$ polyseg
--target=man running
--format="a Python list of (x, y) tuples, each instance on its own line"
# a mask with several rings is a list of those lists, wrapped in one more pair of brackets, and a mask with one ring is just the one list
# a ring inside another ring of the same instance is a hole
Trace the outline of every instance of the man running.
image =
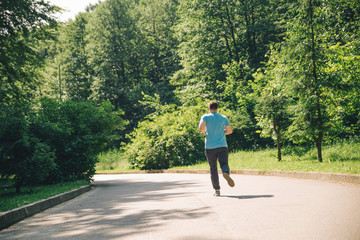
[(232, 128), (227, 118), (224, 116), (218, 113), (218, 103), (215, 101), (211, 101), (209, 104), (209, 114), (202, 115), (199, 126), (199, 130), (206, 135), (205, 140), (205, 154), (208, 161), (210, 167), (211, 179), (213, 187), (215, 190), (215, 196), (220, 196), (220, 189), (218, 173), (217, 166), (217, 161), (219, 161), (223, 176), (228, 182), (229, 186), (234, 187), (235, 183), (234, 182), (229, 175), (230, 175), (230, 170), (228, 164), (228, 148), (225, 135), (232, 134)]

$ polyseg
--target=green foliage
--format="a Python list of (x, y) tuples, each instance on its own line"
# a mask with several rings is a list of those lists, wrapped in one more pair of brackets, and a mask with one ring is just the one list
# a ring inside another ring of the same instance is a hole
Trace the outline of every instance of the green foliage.
[(97, 156), (115, 136), (112, 131), (119, 128), (123, 128), (126, 123), (122, 120), (120, 111), (114, 113), (113, 106), (107, 101), (98, 106), (91, 102), (76, 103), (71, 101), (60, 102), (45, 98), (31, 109), (19, 109), (9, 106), (2, 106), (0, 115), (2, 124), (0, 133), (1, 145), (0, 174), (2, 178), (14, 177), (18, 192), (22, 185), (32, 185), (47, 182), (55, 182), (81, 179), (90, 180), (95, 172), (95, 164), (97, 160)]
[(287, 36), (284, 43), (281, 46), (277, 45), (272, 49), (267, 71), (269, 82), (268, 87), (273, 88), (284, 97), (292, 98), (291, 102), (292, 106), (288, 109), (293, 117), (291, 126), (289, 128), (287, 135), (292, 141), (298, 143), (312, 141), (316, 144), (318, 151), (318, 160), (322, 162), (322, 144), (324, 139), (334, 139), (334, 126), (342, 126), (338, 111), (343, 109), (338, 109), (337, 99), (346, 96), (351, 96), (348, 91), (342, 88), (345, 84), (342, 83), (345, 75), (349, 76), (349, 72), (334, 71), (334, 67), (339, 65), (335, 62), (341, 58), (334, 59), (335, 49), (332, 44), (335, 42), (333, 38), (334, 34), (339, 31), (338, 25), (342, 22), (335, 17), (330, 20), (325, 20), (328, 13), (333, 11), (334, 5), (319, 1), (305, 0), (298, 3), (298, 7), (294, 12), (294, 18), (289, 21), (287, 29)]
[(128, 160), (125, 157), (123, 151), (122, 151), (118, 149), (109, 149), (108, 151), (102, 152), (98, 155), (98, 161), (96, 165), (96, 171), (99, 172), (112, 170), (117, 171), (125, 171), (130, 169), (130, 165)]
[(16, 172), (16, 179), (22, 184), (24, 183), (28, 185), (34, 185), (45, 182), (45, 181), (50, 174), (50, 172), (54, 171), (56, 167), (55, 158), (56, 160), (55, 152), (50, 146), (45, 143), (41, 143), (38, 139), (35, 138), (33, 143), (28, 147), (34, 150), (31, 157), (26, 158), (26, 161), (18, 166)]
[(286, 142), (286, 133), (291, 123), (290, 119), (291, 115), (288, 108), (291, 102), (291, 99), (285, 95), (281, 85), (282, 80), (279, 79), (276, 70), (272, 64), (273, 60), (268, 62), (268, 71), (265, 75), (259, 71), (254, 75), (257, 83), (261, 83), (263, 81), (267, 82), (267, 85), (262, 88), (261, 96), (257, 98), (257, 103), (255, 107), (255, 112), (257, 116), (257, 124), (263, 130), (259, 131), (262, 137), (272, 137), (276, 144), (278, 151), (278, 159), (280, 162), (282, 158), (281, 153), (281, 146), (283, 142)]
[(31, 131), (38, 137), (42, 139), (55, 148), (56, 154), (56, 171), (53, 171), (50, 177), (56, 181), (66, 179), (80, 179), (84, 178), (88, 180), (95, 174), (95, 165), (98, 153), (102, 151), (110, 141), (117, 137), (113, 135), (113, 130), (124, 127), (125, 123), (120, 116), (121, 112), (113, 112), (113, 107), (109, 102), (105, 102), (99, 106), (91, 102), (84, 102), (78, 103), (70, 101), (60, 102), (49, 99), (42, 99), (39, 111), (37, 111), (31, 126)]
[(37, 70), (43, 63), (43, 59), (37, 50), (36, 46), (38, 41), (48, 38), (50, 34), (46, 25), (55, 26), (56, 24), (55, 20), (51, 15), (59, 9), (43, 1), (27, 0), (12, 1), (6, 0), (1, 2), (0, 7), (0, 85), (0, 103), (15, 103), (33, 96), (32, 95), (37, 85)]
[(17, 109), (12, 106), (3, 106), (0, 111), (0, 121), (2, 124), (0, 131), (1, 146), (0, 171), (1, 178), (6, 178), (14, 176), (15, 184), (18, 192), (20, 191), (20, 187), (25, 184), (30, 185), (38, 184), (44, 181), (48, 177), (50, 172), (55, 169), (55, 154), (53, 149), (48, 145), (32, 134), (29, 129), (29, 123), (26, 119), (25, 112), (26, 108), (21, 109)]
[(228, 147), (230, 151), (243, 150), (254, 150), (262, 148), (270, 143), (269, 139), (261, 139), (259, 134), (256, 132), (260, 129), (256, 126), (256, 122), (254, 117), (246, 112), (238, 110), (239, 111), (231, 111), (227, 114), (225, 114), (228, 118), (233, 129), (233, 133), (227, 136)]
[(124, 147), (125, 155), (129, 160), (131, 165), (135, 168), (144, 169), (166, 169), (173, 166), (186, 165), (190, 165), (195, 163), (200, 160), (204, 159), (204, 142), (203, 137), (198, 130), (198, 122), (204, 113), (204, 109), (202, 105), (198, 106), (181, 107), (171, 106), (163, 106), (160, 113), (157, 115), (149, 116), (149, 118), (139, 123), (138, 127), (134, 131), (129, 137), (131, 142)]
[(257, 103), (259, 92), (262, 87), (262, 82), (258, 80), (255, 82), (252, 70), (246, 62), (239, 61), (241, 62), (233, 62), (225, 66), (224, 67), (227, 76), (225, 82), (218, 82), (219, 89), (222, 89), (221, 98), (222, 96), (226, 108), (231, 110), (227, 115), (233, 128), (233, 133), (227, 137), (228, 139), (228, 144), (231, 151), (237, 150), (254, 149), (258, 149), (259, 147), (263, 147), (269, 143), (269, 139), (260, 138), (260, 135), (258, 134), (259, 128), (256, 124), (255, 113), (255, 107)]
[(181, 41), (178, 50), (181, 61), (182, 68), (174, 74), (171, 81), (177, 88), (176, 92), (182, 103), (192, 102), (196, 97), (202, 96), (204, 98), (217, 98), (222, 94), (221, 85), (226, 79), (226, 70), (224, 66), (234, 63), (244, 62), (248, 64), (252, 70), (256, 70), (266, 59), (265, 55), (269, 48), (271, 43), (281, 41), (284, 30), (283, 25), (285, 16), (284, 12), (288, 9), (288, 3), (283, 1), (249, 1), (185, 0), (181, 0), (179, 8), (179, 13), (181, 17), (177, 26), (176, 30)]
[[(136, 15), (138, 16), (137, 21), (137, 27), (141, 32), (144, 38), (143, 44), (148, 46), (145, 50), (150, 56), (142, 56), (148, 58), (148, 62), (146, 64), (146, 73), (147, 77), (151, 82), (169, 87), (167, 78), (176, 70), (178, 69), (176, 54), (174, 52), (178, 44), (176, 36), (173, 33), (173, 27), (178, 19), (178, 15), (176, 14), (177, 6), (177, 0), (141, 0), (138, 5), (134, 7)], [(164, 93), (155, 91), (165, 97), (168, 93)]]
[(264, 93), (262, 97), (260, 98), (256, 107), (256, 111), (259, 116), (258, 119), (258, 125), (263, 129), (262, 134), (264, 136), (271, 136), (275, 140), (278, 150), (278, 160), (281, 161), (281, 142), (283, 142), (283, 135), (287, 130), (291, 123), (290, 119), (290, 115), (287, 109), (289, 102), (285, 97), (274, 93), (274, 89), (271, 94)]
[(87, 47), (88, 43), (86, 27), (88, 23), (89, 13), (81, 13), (76, 16), (75, 20), (70, 22), (64, 26), (64, 30), (60, 32), (59, 40), (63, 42), (59, 50), (61, 53), (60, 63), (62, 66), (62, 77), (64, 80), (66, 98), (75, 101), (85, 101), (89, 99), (91, 94), (91, 88), (94, 73), (92, 67), (89, 63), (89, 55)]
[[(13, 161), (13, 166), (22, 165), (31, 170), (35, 163), (43, 166), (34, 183), (47, 179), (69, 178), (92, 175), (82, 163), (93, 168), (96, 156), (107, 143), (118, 147), (128, 133), (130, 144), (123, 149), (134, 165), (143, 168), (162, 168), (194, 162), (205, 157), (199, 151), (202, 139), (197, 131), (198, 116), (186, 109), (197, 111), (199, 100), (217, 99), (233, 127), (233, 134), (227, 137), (230, 150), (263, 148), (272, 143), (271, 132), (276, 129), (277, 140), (293, 144), (317, 145), (320, 161), (322, 143), (357, 136), (360, 128), (360, 54), (360, 6), (357, 0), (336, 0), (332, 1), (314, 0), (246, 0), (242, 1), (198, 0), (107, 0), (88, 7), (86, 13), (81, 13), (73, 20), (57, 25), (51, 15), (59, 9), (42, 1), (27, 0), (5, 1), (0, 2), (0, 84), (2, 164)], [(4, 177), (18, 173), (19, 182), (29, 182), (26, 171), (6, 166), (1, 170)], [(116, 134), (111, 130), (117, 127), (115, 122), (124, 125), (114, 110), (122, 109), (129, 124), (124, 128), (118, 128)], [(98, 103), (109, 101), (114, 107), (89, 103), (90, 99)], [(64, 102), (42, 99), (44, 96), (55, 99), (60, 97)], [(268, 137), (261, 139), (259, 132)]]
[(55, 23), (55, 19), (51, 15), (60, 10), (58, 7), (53, 6), (48, 3), (43, 1), (27, 0), (18, 0), (14, 1), (10, 0), (2, 0), (0, 7), (0, 35), (11, 35), (19, 31), (24, 32), (28, 32), (32, 30), (32, 28), (36, 28), (43, 25), (47, 22)]
[[(172, 72), (178, 69), (174, 50), (178, 41), (173, 35), (172, 26), (176, 20), (176, 1), (165, 0), (161, 1), (143, 1), (135, 2), (127, 0), (109, 0), (101, 3), (85, 16), (84, 21), (80, 22), (76, 19), (74, 23), (70, 23), (64, 37), (68, 43), (62, 47), (67, 51), (66, 58), (79, 57), (78, 61), (73, 62), (67, 67), (68, 77), (68, 96), (73, 100), (76, 89), (72, 86), (80, 84), (83, 78), (86, 89), (90, 83), (90, 98), (99, 101), (110, 101), (117, 109), (121, 108), (126, 112), (125, 117), (130, 123), (125, 131), (119, 133), (123, 135), (130, 132), (136, 125), (141, 120), (150, 112), (144, 112), (138, 101), (142, 99), (141, 92), (160, 95), (163, 103), (173, 103), (174, 97), (168, 79)], [(83, 37), (83, 41), (77, 41), (72, 37), (74, 31), (80, 31)], [(71, 44), (78, 42), (82, 47), (77, 48), (78, 44)], [(82, 30), (83, 22), (85, 26), (85, 31)]]
[(335, 144), (329, 146), (325, 146), (325, 150), (324, 154), (325, 158), (329, 160), (331, 162), (342, 162), (347, 161), (360, 162), (360, 144), (358, 139), (352, 139), (354, 140), (342, 141), (341, 141)]

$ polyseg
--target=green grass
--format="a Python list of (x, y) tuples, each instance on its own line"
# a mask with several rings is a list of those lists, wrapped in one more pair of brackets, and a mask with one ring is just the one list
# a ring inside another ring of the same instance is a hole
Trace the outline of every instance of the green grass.
[(77, 181), (73, 182), (68, 182), (51, 185), (47, 185), (30, 187), (25, 187), (21, 188), (21, 194), (16, 194), (14, 187), (8, 188), (0, 188), (0, 212), (2, 212), (16, 208), (44, 199), (54, 196), (58, 194), (73, 190), (82, 186), (88, 185), (88, 181)]
[[(283, 151), (282, 161), (277, 161), (277, 149), (270, 149), (258, 151), (241, 151), (229, 154), (229, 165), (231, 169), (241, 169), (264, 170), (298, 171), (309, 172), (339, 173), (352, 174), (360, 174), (360, 143), (340, 143), (335, 145), (327, 146), (323, 147), (323, 162), (321, 163), (317, 161), (317, 154), (316, 149), (307, 150), (299, 147), (284, 148)], [(208, 165), (206, 161), (192, 166), (182, 167), (175, 167), (171, 169), (208, 169)]]
[[(277, 149), (269, 149), (257, 151), (241, 151), (229, 154), (229, 164), (232, 169), (274, 170), (291, 171), (316, 172), (355, 174), (360, 174), (360, 143), (353, 141), (347, 141), (323, 147), (323, 162), (321, 163), (317, 162), (317, 153), (315, 148), (307, 148), (296, 146), (282, 148), (282, 162), (277, 162)], [(101, 159), (97, 167), (97, 172), (109, 172), (132, 171), (126, 159), (123, 158), (121, 152), (117, 150), (113, 150), (101, 155)], [(195, 165), (189, 166), (182, 166), (171, 168), (172, 169), (209, 169), (207, 162), (202, 162)]]
[(96, 165), (96, 171), (99, 172), (108, 172), (127, 171), (135, 171), (130, 169), (130, 165), (127, 160), (123, 157), (123, 155), (121, 151), (117, 149), (113, 149), (106, 152), (100, 153), (98, 156), (98, 162)]

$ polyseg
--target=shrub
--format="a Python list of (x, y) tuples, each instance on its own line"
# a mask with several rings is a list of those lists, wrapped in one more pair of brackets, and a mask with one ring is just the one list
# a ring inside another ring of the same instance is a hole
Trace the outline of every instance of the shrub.
[(0, 119), (1, 123), (0, 136), (1, 145), (0, 152), (0, 174), (2, 178), (14, 177), (15, 184), (17, 193), (19, 192), (22, 185), (32, 185), (40, 183), (46, 179), (49, 175), (49, 172), (55, 168), (55, 162), (54, 164), (55, 155), (53, 150), (50, 146), (31, 135), (29, 131), (29, 124), (24, 113), (29, 110), (25, 108), (18, 108), (14, 106), (2, 106), (0, 112)]
[(202, 106), (181, 107), (169, 106), (164, 106), (156, 113), (150, 116), (145, 120), (139, 123), (138, 127), (129, 135), (130, 143), (124, 147), (125, 155), (129, 160), (130, 164), (135, 168), (144, 169), (166, 169), (175, 166), (190, 165), (204, 159), (204, 136), (197, 130), (201, 115), (205, 113), (204, 107)]
[(60, 102), (46, 98), (40, 100), (40, 104), (27, 105), (21, 107), (2, 105), (0, 109), (0, 119), (1, 123), (0, 130), (0, 178), (14, 177), (18, 193), (21, 186), (81, 179), (90, 180), (95, 172), (95, 164), (97, 160), (97, 156), (104, 148), (109, 141), (117, 137), (113, 134), (115, 129), (122, 128), (126, 123), (122, 120), (120, 111), (114, 112), (113, 107), (109, 102), (105, 102), (98, 106), (93, 102), (76, 102), (68, 101)]
[(40, 107), (32, 121), (31, 126), (31, 131), (38, 137), (54, 148), (56, 153), (56, 169), (50, 173), (49, 181), (75, 180), (82, 179), (90, 180), (95, 173), (95, 166), (97, 159), (97, 155), (105, 148), (107, 143), (112, 139), (117, 137), (113, 133), (114, 130), (122, 127), (126, 124), (120, 117), (121, 112), (113, 112), (113, 107), (108, 101), (98, 106), (93, 102), (75, 102), (71, 101), (59, 102), (46, 98), (41, 100)]

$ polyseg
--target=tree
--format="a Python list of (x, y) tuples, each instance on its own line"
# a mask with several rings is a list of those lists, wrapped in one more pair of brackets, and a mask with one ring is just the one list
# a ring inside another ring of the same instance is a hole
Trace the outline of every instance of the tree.
[(139, 15), (137, 21), (137, 27), (146, 38), (146, 42), (149, 46), (149, 51), (151, 60), (148, 64), (154, 66), (149, 71), (148, 76), (149, 80), (154, 83), (167, 81), (168, 76), (172, 74), (177, 68), (177, 59), (176, 54), (174, 51), (177, 45), (177, 40), (174, 35), (173, 28), (177, 20), (176, 9), (178, 5), (176, 0), (141, 0), (135, 8), (137, 15)]
[(20, 0), (14, 1), (6, 0), (1, 2), (0, 7), (0, 79), (1, 83), (0, 102), (1, 104), (13, 102), (12, 103), (18, 102), (21, 99), (27, 99), (32, 94), (36, 88), (38, 74), (36, 69), (41, 66), (44, 62), (36, 47), (36, 43), (40, 40), (49, 37), (49, 33), (44, 26), (48, 25), (55, 26), (56, 22), (52, 15), (60, 9), (50, 5), (44, 1), (26, 0)]
[(231, 110), (228, 116), (234, 129), (232, 134), (229, 137), (229, 148), (234, 149), (255, 149), (260, 146), (263, 147), (268, 144), (268, 139), (261, 138), (257, 132), (259, 130), (256, 121), (255, 107), (257, 103), (258, 97), (264, 84), (260, 81), (255, 82), (253, 75), (253, 71), (246, 62), (240, 62), (234, 62), (224, 66), (227, 74), (226, 80), (222, 83), (218, 83), (222, 92), (220, 96), (222, 97), (223, 104), (227, 109)]
[[(295, 116), (292, 124), (289, 129), (293, 141), (302, 141), (309, 139), (314, 141), (317, 149), (318, 161), (322, 162), (322, 144), (325, 136), (329, 135), (330, 120), (329, 116), (328, 105), (332, 98), (332, 94), (335, 88), (336, 78), (328, 74), (326, 70), (329, 62), (328, 52), (329, 50), (328, 42), (325, 35), (322, 30), (327, 28), (326, 21), (322, 20), (326, 17), (326, 2), (319, 0), (304, 0), (299, 3), (297, 15), (289, 24), (286, 42), (283, 46), (280, 53), (282, 59), (278, 63), (277, 70), (285, 82), (284, 88), (288, 95), (294, 98), (296, 104), (292, 107)], [(277, 56), (276, 51), (273, 56)]]
[[(76, 16), (74, 21), (69, 21), (66, 25), (61, 33), (60, 40), (64, 42), (61, 46), (60, 60), (62, 63), (62, 76), (65, 81), (66, 96), (70, 99), (76, 101), (85, 101), (89, 99), (91, 95), (91, 88), (94, 73), (89, 63), (89, 55), (87, 47), (88, 43), (88, 34), (86, 28), (88, 23), (89, 13), (80, 13)], [(75, 61), (67, 61), (72, 58)]]
[(109, 0), (100, 4), (91, 15), (88, 25), (88, 51), (91, 57), (88, 62), (92, 67), (94, 71), (94, 80), (92, 86), (92, 93), (91, 98), (100, 102), (104, 100), (110, 101), (117, 109), (122, 108), (125, 112), (126, 119), (130, 121), (128, 128), (127, 133), (136, 126), (137, 122), (146, 116), (138, 102), (141, 98), (141, 93), (146, 88), (152, 84), (145, 76), (148, 70), (149, 55), (146, 51), (147, 47), (144, 43), (144, 37), (138, 29), (133, 15), (134, 7), (134, 2), (127, 0)]
[(172, 78), (171, 83), (177, 87), (177, 94), (181, 101), (184, 103), (193, 101), (196, 97), (201, 96), (205, 99), (211, 96), (216, 98), (218, 95), (216, 80), (223, 81), (225, 78), (225, 73), (221, 66), (230, 61), (233, 56), (232, 52), (233, 44), (229, 43), (230, 39), (228, 33), (224, 32), (227, 28), (221, 23), (226, 24), (222, 12), (225, 9), (219, 8), (218, 1), (192, 1), (185, 0), (180, 1), (179, 14), (182, 16), (176, 29), (180, 38), (180, 42), (178, 54), (181, 59), (180, 63), (182, 67)]
[(176, 29), (180, 37), (179, 54), (181, 61), (182, 68), (172, 77), (172, 83), (176, 86), (179, 97), (183, 102), (190, 101), (198, 96), (205, 98), (219, 98), (222, 88), (219, 88), (220, 83), (226, 82), (226, 71), (224, 67), (234, 62), (237, 64), (245, 63), (255, 72), (262, 64), (266, 59), (265, 55), (273, 42), (281, 41), (284, 30), (283, 25), (284, 23), (278, 20), (283, 11), (288, 7), (287, 4), (281, 4), (282, 8), (277, 7), (281, 1), (251, 1), (247, 0), (239, 1), (229, 1), (215, 0), (197, 1), (181, 0), (179, 9), (181, 17)]
[(281, 95), (281, 93), (275, 93), (275, 88), (270, 91), (264, 91), (262, 96), (257, 103), (255, 112), (259, 115), (258, 120), (258, 124), (262, 129), (262, 136), (271, 136), (275, 141), (277, 149), (277, 154), (278, 162), (282, 160), (281, 148), (281, 144), (283, 141), (283, 136), (287, 129), (290, 124), (290, 115), (287, 108), (289, 104), (288, 99)]
[(332, 134), (333, 136), (341, 139), (350, 137), (357, 136), (360, 128), (360, 101), (359, 97), (360, 87), (360, 65), (358, 64), (360, 57), (360, 5), (358, 1), (348, 0), (341, 0), (337, 1), (331, 1), (327, 2), (326, 7), (328, 16), (326, 19), (327, 25), (332, 27), (325, 32), (329, 46), (329, 50), (328, 54), (329, 62), (328, 66), (326, 70), (327, 74), (337, 79), (334, 84), (334, 88), (332, 102), (328, 102), (329, 108), (329, 114), (331, 117), (333, 127)]

